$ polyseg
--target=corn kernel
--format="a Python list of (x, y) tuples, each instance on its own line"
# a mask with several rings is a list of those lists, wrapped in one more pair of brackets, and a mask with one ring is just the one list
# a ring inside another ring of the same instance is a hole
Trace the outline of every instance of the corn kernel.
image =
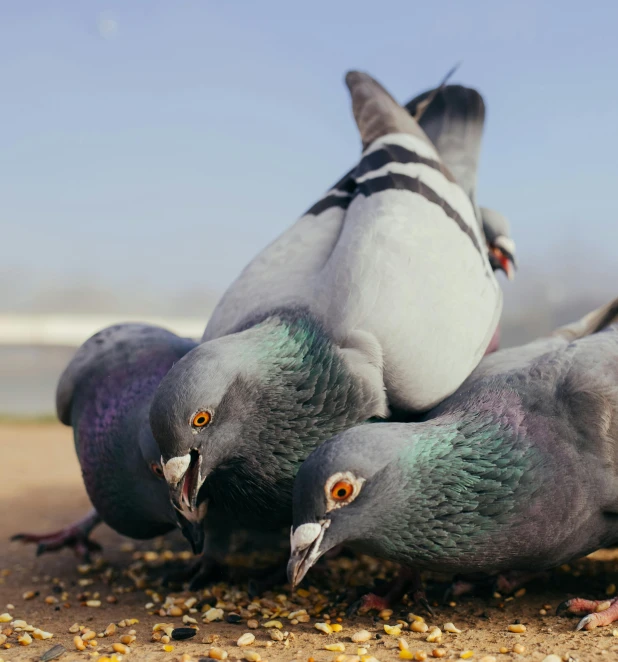
[(317, 622), (314, 627), (318, 630), (326, 634), (330, 634), (333, 632), (332, 627), (328, 624), (324, 622)]
[(522, 633), (526, 632), (526, 626), (522, 624), (510, 624), (508, 627), (508, 631), (514, 633)]
[(401, 635), (401, 627), (399, 626), (389, 626), (388, 624), (384, 624), (383, 627), (385, 632), (390, 635), (394, 636), (398, 636)]

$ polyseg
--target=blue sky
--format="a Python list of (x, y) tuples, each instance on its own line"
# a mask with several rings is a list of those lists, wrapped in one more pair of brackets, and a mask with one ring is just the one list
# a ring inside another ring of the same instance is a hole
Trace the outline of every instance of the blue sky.
[(44, 282), (56, 278), (94, 281), (126, 289), (136, 283), (161, 291), (200, 286), (221, 291), (260, 248), (287, 227), (357, 160), (361, 149), (342, 76), (350, 68), (365, 70), (380, 80), (401, 102), (436, 84), (455, 61), (463, 64), (453, 80), (478, 88), (485, 97), (488, 113), (480, 175), (479, 200), (508, 214), (523, 264), (548, 265), (569, 254), (568, 271), (580, 277), (604, 259), (615, 269), (615, 248), (618, 244), (618, 42), (615, 37), (618, 4), (609, 2), (446, 2), (434, 3), (313, 0), (309, 3), (226, 0), (100, 2), (80, 0), (26, 1), (3, 4), (0, 26), (0, 54), (2, 90), (0, 145), (0, 268), (5, 276)]

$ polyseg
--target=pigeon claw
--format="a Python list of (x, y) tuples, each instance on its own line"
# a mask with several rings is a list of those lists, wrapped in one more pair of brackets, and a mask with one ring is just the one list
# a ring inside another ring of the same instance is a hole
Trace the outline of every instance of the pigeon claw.
[(573, 598), (558, 605), (556, 612), (557, 616), (566, 612), (573, 614), (580, 614), (588, 612), (579, 622), (575, 629), (576, 631), (585, 630), (591, 630), (601, 626), (606, 626), (618, 620), (618, 598), (614, 598), (609, 600), (588, 600), (580, 598)]
[(17, 534), (11, 537), (11, 541), (20, 541), (24, 543), (37, 543), (36, 554), (37, 557), (49, 552), (56, 551), (65, 548), (71, 548), (79, 559), (89, 562), (92, 553), (102, 551), (102, 545), (88, 538), (87, 534), (84, 536), (74, 533), (69, 526), (68, 528), (49, 534), (42, 535), (30, 534)]
[(367, 593), (361, 597), (361, 598), (350, 605), (346, 612), (346, 616), (350, 617), (356, 614), (365, 614), (370, 611), (373, 610), (381, 611), (390, 607), (390, 602), (387, 596), (382, 597), (372, 593)]
[(11, 541), (19, 541), (26, 544), (37, 544), (36, 556), (41, 556), (42, 554), (67, 548), (71, 548), (79, 559), (89, 563), (92, 553), (101, 551), (103, 546), (88, 537), (95, 526), (101, 521), (97, 514), (93, 512), (78, 522), (58, 531), (47, 534), (38, 534), (20, 533), (12, 536)]

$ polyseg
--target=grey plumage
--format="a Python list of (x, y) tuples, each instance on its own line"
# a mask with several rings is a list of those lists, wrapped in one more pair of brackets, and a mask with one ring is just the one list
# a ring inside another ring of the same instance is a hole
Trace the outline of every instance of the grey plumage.
[[(60, 378), (56, 396), (58, 419), (73, 429), (75, 446), (87, 492), (99, 518), (121, 534), (135, 538), (150, 538), (171, 530), (177, 526), (177, 519), (169, 500), (169, 495), (160, 464), (160, 454), (150, 430), (148, 416), (151, 399), (161, 379), (177, 360), (198, 344), (161, 328), (139, 324), (123, 324), (107, 328), (94, 335), (79, 348)], [(21, 536), (23, 540), (38, 542), (52, 549), (61, 546), (63, 532), (49, 536)], [(72, 540), (71, 536), (84, 538), (97, 522), (95, 514), (85, 524), (69, 528), (64, 535), (66, 540)]]
[[(409, 411), (424, 411), (455, 390), (478, 363), (491, 338), (501, 311), (501, 292), (490, 269), (473, 206), (417, 123), (378, 83), (365, 74), (353, 72), (346, 77), (365, 152), (356, 169), (336, 185), (291, 228), (257, 256), (224, 295), (207, 325), (202, 344), (181, 360), (162, 381), (151, 407), (151, 424), (165, 463), (164, 467), (176, 504), (189, 517), (195, 517), (200, 487), (208, 501), (227, 510), (242, 523), (276, 526), (289, 522), (293, 478), (301, 462), (320, 443), (343, 429), (373, 418), (386, 418), (390, 406)], [(206, 425), (193, 425), (195, 420), (209, 420)], [(456, 328), (459, 342), (451, 342)]]
[[(486, 357), (459, 390), (418, 423), (367, 425), (348, 430), (316, 450), (300, 468), (294, 491), (294, 525), (289, 573), (298, 582), (318, 557), (333, 546), (346, 542), (375, 555), (413, 566), (450, 572), (495, 574), (505, 570), (537, 570), (548, 569), (618, 541), (618, 299), (573, 324), (556, 331), (553, 335), (518, 348), (503, 350)], [(344, 476), (358, 487), (353, 497), (336, 503), (329, 492), (331, 476)]]
[[(486, 113), (485, 104), (482, 96), (477, 90), (459, 85), (450, 85), (438, 90), (424, 110), (419, 122), (428, 137), (435, 146), (443, 161), (473, 203), (478, 221), (483, 232), (488, 246), (490, 263), (494, 270), (503, 270), (510, 280), (513, 276), (513, 269), (516, 265), (516, 250), (515, 243), (510, 235), (509, 221), (501, 213), (486, 207), (479, 207), (477, 201), (477, 181), (479, 160)], [(432, 95), (433, 91), (426, 91), (405, 104), (409, 114), (416, 115), (420, 106)]]

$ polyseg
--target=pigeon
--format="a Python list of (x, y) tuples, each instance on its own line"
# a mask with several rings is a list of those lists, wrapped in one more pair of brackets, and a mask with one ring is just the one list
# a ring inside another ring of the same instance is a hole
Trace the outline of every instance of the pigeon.
[(180, 358), (197, 345), (195, 341), (179, 337), (164, 329), (142, 324), (122, 324), (109, 327), (92, 336), (80, 347), (59, 379), (56, 396), (57, 414), (62, 423), (73, 428), (75, 447), (81, 467), (84, 483), (94, 509), (80, 521), (60, 531), (46, 535), (18, 534), (14, 539), (38, 544), (37, 554), (70, 546), (82, 559), (101, 547), (88, 537), (94, 527), (103, 521), (120, 534), (137, 539), (149, 539), (172, 530), (178, 525), (177, 516), (170, 503), (168, 489), (160, 462), (160, 454), (151, 432), (148, 420), (150, 401), (161, 379)]
[[(503, 350), (486, 357), (460, 388), (418, 423), (361, 425), (340, 434), (314, 451), (300, 468), (294, 488), (294, 511), (288, 577), (296, 585), (321, 555), (344, 543), (371, 555), (399, 562), (405, 566), (451, 573), (496, 575), (504, 571), (543, 571), (618, 542), (618, 298), (578, 322), (522, 347)], [(591, 613), (577, 627), (590, 629), (618, 619), (618, 597), (607, 610)], [(575, 599), (564, 606), (571, 611), (593, 611), (599, 602)]]
[(488, 261), (485, 241), (471, 202), (414, 118), (376, 81), (365, 73), (351, 72), (345, 76), (364, 150), (358, 165), (248, 265), (224, 295), (211, 316), (200, 345), (180, 360), (161, 381), (151, 406), (150, 425), (161, 452), (163, 469), (174, 505), (187, 520), (196, 522), (204, 503), (224, 511), (237, 526), (271, 527), (290, 526), (293, 479), (302, 461), (323, 441), (364, 421), (386, 419), (392, 411), (425, 412), (456, 390), (480, 361), (497, 327), (503, 296)]
[(449, 169), (472, 201), (488, 247), (490, 264), (494, 270), (502, 270), (509, 280), (513, 280), (516, 267), (516, 246), (510, 235), (509, 221), (500, 212), (484, 207), (478, 207), (476, 200), (477, 176), (481, 142), (485, 119), (485, 104), (482, 96), (477, 90), (459, 85), (446, 85), (434, 91), (427, 91), (419, 95), (406, 104), (407, 111), (418, 119), (420, 125), (435, 146), (443, 162)]

